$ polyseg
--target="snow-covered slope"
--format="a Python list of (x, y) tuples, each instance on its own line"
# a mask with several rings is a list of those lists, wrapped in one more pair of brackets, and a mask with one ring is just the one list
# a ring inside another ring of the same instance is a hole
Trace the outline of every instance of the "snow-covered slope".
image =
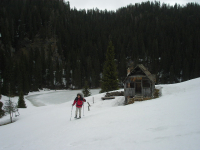
[[(124, 97), (118, 97), (114, 100), (102, 101), (100, 98), (105, 94), (98, 94), (85, 99), (91, 104), (91, 111), (87, 111), (87, 104), (85, 104), (84, 111), (85, 115), (82, 119), (70, 121), (72, 101), (60, 104), (40, 107), (32, 106), (30, 102), (26, 101), (29, 106), (27, 109), (20, 109), (21, 115), (16, 122), (5, 126), (0, 126), (0, 150), (75, 150), (79, 149), (86, 150), (120, 150), (124, 149), (129, 150), (176, 150), (198, 150), (200, 147), (200, 116), (199, 118), (200, 110), (199, 108), (200, 104), (200, 78), (181, 83), (170, 85), (159, 85), (162, 89), (163, 96), (157, 99), (139, 102), (135, 102), (134, 104), (123, 106)], [(9, 118), (2, 118), (0, 123), (4, 121)], [(94, 97), (95, 103), (92, 103), (92, 97)], [(73, 117), (74, 115), (75, 107), (73, 110)], [(12, 100), (16, 101), (17, 97)], [(7, 98), (3, 97), (4, 101)], [(49, 95), (52, 96), (53, 92)]]

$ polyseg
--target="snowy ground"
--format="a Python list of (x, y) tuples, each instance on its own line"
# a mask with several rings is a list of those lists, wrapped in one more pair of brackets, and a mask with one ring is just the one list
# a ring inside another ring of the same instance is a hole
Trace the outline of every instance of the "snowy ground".
[[(91, 111), (87, 111), (87, 104), (85, 104), (84, 111), (85, 115), (82, 119), (70, 121), (71, 112), (72, 96), (71, 101), (58, 104), (52, 104), (44, 100), (51, 99), (52, 97), (63, 98), (62, 94), (58, 94), (53, 92), (38, 97), (38, 95), (33, 98), (46, 105), (42, 107), (34, 107), (30, 101), (26, 100), (26, 104), (30, 107), (26, 109), (21, 109), (19, 110), (21, 114), (14, 123), (8, 125), (0, 126), (0, 150), (75, 150), (79, 149), (84, 150), (137, 150), (196, 150), (200, 149), (200, 108), (200, 98), (200, 78), (181, 83), (170, 85), (159, 85), (159, 87), (163, 87), (162, 92), (163, 96), (157, 99), (139, 102), (129, 105), (123, 106), (124, 97), (118, 97), (114, 100), (110, 100), (102, 101), (100, 98), (105, 94), (98, 94), (85, 99), (91, 104)], [(9, 119), (6, 117), (0, 120), (0, 124)], [(92, 103), (92, 97), (94, 97), (95, 103)], [(17, 101), (17, 98), (13, 98), (13, 101)], [(7, 98), (3, 97), (3, 102)], [(74, 115), (75, 107), (73, 110), (73, 117)]]
[[(43, 91), (32, 93), (25, 97), (35, 106), (42, 106), (55, 104), (59, 104), (74, 100), (74, 97), (75, 99), (77, 93), (82, 93), (82, 91), (80, 90), (61, 90), (57, 91), (51, 90), (53, 91)], [(91, 95), (95, 95), (99, 93), (100, 89), (92, 89), (91, 91), (90, 89)]]

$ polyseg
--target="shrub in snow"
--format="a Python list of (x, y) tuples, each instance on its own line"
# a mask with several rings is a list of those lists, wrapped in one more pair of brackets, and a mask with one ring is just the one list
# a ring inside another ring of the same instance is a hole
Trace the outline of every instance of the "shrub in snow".
[(0, 104), (0, 118), (2, 118), (3, 117), (5, 113), (4, 110), (2, 110), (3, 103), (1, 101)]
[[(0, 100), (0, 117), (1, 119), (4, 115), (4, 111), (2, 109), (3, 104)], [(0, 99), (1, 101), (1, 97), (2, 97), (0, 93)]]
[(21, 90), (19, 97), (18, 104), (18, 108), (26, 108), (26, 104), (25, 104), (23, 92)]
[(86, 97), (87, 97), (91, 95), (91, 93), (89, 89), (88, 83), (89, 82), (85, 81), (84, 90), (83, 88), (82, 92), (85, 98)]
[(18, 112), (17, 104), (16, 104), (10, 100), (10, 97), (9, 100), (6, 100), (5, 105), (3, 108), (5, 112), (5, 115), (9, 114), (10, 116), (10, 120), (12, 124), (12, 120), (13, 114), (14, 113)]

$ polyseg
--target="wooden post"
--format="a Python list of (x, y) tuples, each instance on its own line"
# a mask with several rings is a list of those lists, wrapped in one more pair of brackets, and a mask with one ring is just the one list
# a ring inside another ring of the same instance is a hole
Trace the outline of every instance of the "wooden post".
[(128, 83), (128, 88), (130, 88), (130, 83)]
[(90, 111), (90, 108), (89, 107), (91, 106), (88, 101), (87, 104), (88, 102), (88, 111)]
[(134, 98), (136, 94), (136, 82), (134, 80)]
[(150, 94), (152, 98), (152, 90), (153, 92), (152, 88), (152, 84), (149, 80), (150, 88)]
[(142, 96), (144, 96), (143, 93), (144, 95), (143, 90), (143, 79), (141, 79), (141, 92)]
[(93, 105), (94, 103), (94, 96), (93, 98)]

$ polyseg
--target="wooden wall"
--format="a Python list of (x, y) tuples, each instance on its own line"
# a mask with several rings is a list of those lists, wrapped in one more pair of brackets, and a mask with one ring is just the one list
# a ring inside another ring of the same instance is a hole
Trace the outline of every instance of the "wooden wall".
[(135, 88), (125, 88), (124, 93), (125, 96), (135, 96)]
[(149, 88), (147, 88), (143, 87), (142, 91), (143, 97), (151, 97), (152, 95), (151, 89)]
[[(136, 83), (140, 83), (141, 81), (141, 95), (144, 97), (151, 97), (154, 90), (154, 88), (155, 84), (150, 81), (147, 77), (140, 77), (136, 76), (138, 77), (128, 77), (125, 82), (124, 89), (124, 93), (125, 97), (129, 96), (133, 96), (134, 97), (136, 93), (135, 94), (136, 88)], [(147, 83), (149, 83), (149, 87), (147, 86), (148, 87), (143, 87), (143, 82), (145, 81)], [(135, 86), (133, 87), (135, 88), (131, 87), (130, 88), (130, 83), (134, 83)]]

